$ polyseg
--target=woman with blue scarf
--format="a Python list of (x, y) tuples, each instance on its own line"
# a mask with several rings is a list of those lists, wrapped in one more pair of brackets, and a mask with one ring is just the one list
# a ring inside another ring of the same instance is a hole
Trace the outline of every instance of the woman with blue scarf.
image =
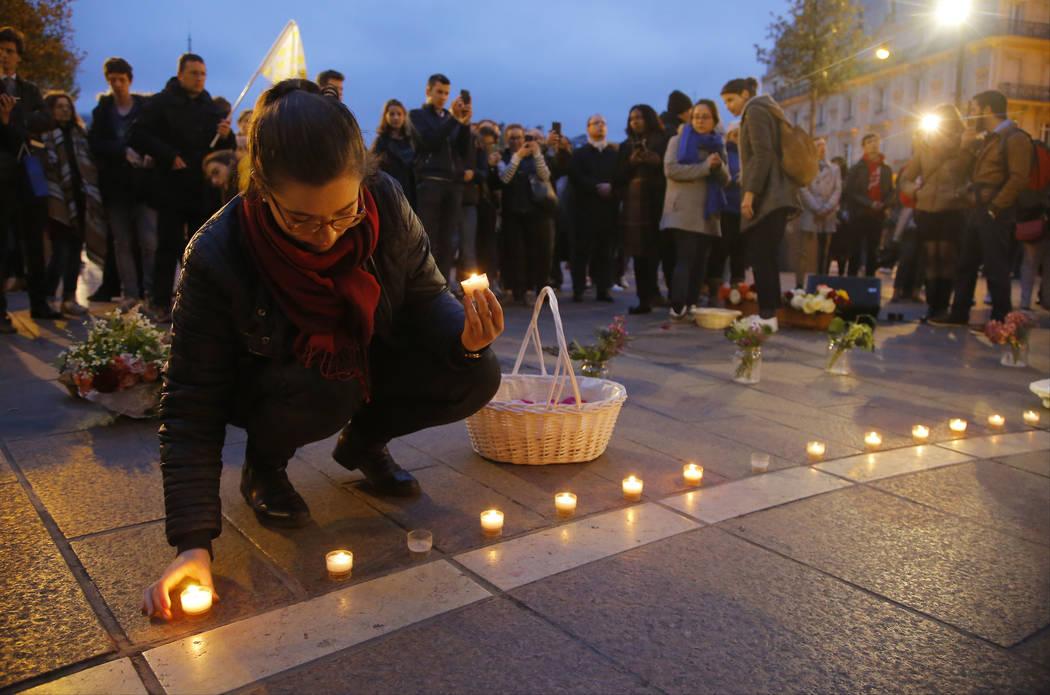
[(690, 123), (684, 125), (679, 134), (669, 140), (664, 159), (664, 168), (667, 184), (660, 229), (669, 230), (674, 239), (677, 257), (670, 297), (670, 316), (673, 321), (692, 321), (689, 306), (697, 304), (709, 254), (721, 235), (720, 216), (722, 211), (728, 209), (724, 187), (730, 182), (728, 169), (723, 163), (728, 160), (723, 139), (715, 129), (719, 122), (718, 110), (713, 100), (701, 99), (694, 105)]

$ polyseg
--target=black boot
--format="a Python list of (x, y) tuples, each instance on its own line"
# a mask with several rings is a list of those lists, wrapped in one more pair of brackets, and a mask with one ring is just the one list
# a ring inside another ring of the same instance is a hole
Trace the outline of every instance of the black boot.
[(332, 455), (333, 459), (348, 470), (360, 470), (377, 494), (395, 497), (413, 497), (419, 495), (421, 491), (418, 483), (412, 475), (401, 468), (393, 459), (385, 442), (367, 442), (353, 427), (351, 423), (343, 429)]
[(251, 507), (260, 523), (264, 525), (288, 528), (299, 528), (311, 523), (311, 517), (308, 507), (303, 499), (295, 490), (288, 479), (285, 468), (287, 464), (272, 469), (253, 464), (246, 458), (242, 473), (240, 489), (247, 503)]

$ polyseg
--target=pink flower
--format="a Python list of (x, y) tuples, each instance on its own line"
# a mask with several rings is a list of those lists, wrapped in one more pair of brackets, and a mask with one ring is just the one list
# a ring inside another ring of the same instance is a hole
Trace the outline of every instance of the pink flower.
[(120, 376), (118, 382), (118, 390), (124, 390), (130, 388), (136, 384), (139, 379), (137, 375), (129, 372), (126, 372)]

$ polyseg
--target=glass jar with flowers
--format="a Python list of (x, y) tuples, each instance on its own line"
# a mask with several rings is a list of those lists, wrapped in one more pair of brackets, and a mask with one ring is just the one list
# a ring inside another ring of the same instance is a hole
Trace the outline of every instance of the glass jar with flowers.
[(770, 326), (763, 324), (756, 324), (749, 319), (743, 318), (735, 321), (726, 328), (724, 333), (728, 340), (738, 347), (733, 356), (734, 370), (733, 382), (745, 384), (759, 383), (761, 371), (761, 347), (773, 331)]
[(1036, 321), (1029, 315), (1021, 311), (1012, 311), (1007, 314), (1004, 321), (990, 320), (985, 327), (985, 334), (993, 343), (1007, 345), (1010, 349), (1001, 357), (1000, 364), (1010, 367), (1027, 367), (1028, 355), (1028, 348), (1031, 329), (1036, 325)]
[[(568, 345), (569, 357), (573, 360), (581, 361), (580, 373), (586, 377), (607, 378), (609, 371), (608, 362), (613, 358), (621, 354), (623, 350), (632, 339), (626, 328), (626, 319), (622, 316), (615, 316), (613, 322), (607, 326), (595, 329), (595, 336), (599, 339), (595, 344), (581, 345), (578, 341), (574, 340)], [(546, 353), (557, 356), (559, 350), (555, 345), (543, 348)]]
[(828, 356), (825, 371), (830, 374), (841, 375), (847, 375), (851, 373), (849, 361), (850, 350), (857, 348), (873, 353), (875, 347), (874, 334), (875, 318), (867, 314), (862, 314), (854, 321), (847, 322), (840, 317), (835, 317), (828, 326), (827, 334), (829, 339), (828, 350)]

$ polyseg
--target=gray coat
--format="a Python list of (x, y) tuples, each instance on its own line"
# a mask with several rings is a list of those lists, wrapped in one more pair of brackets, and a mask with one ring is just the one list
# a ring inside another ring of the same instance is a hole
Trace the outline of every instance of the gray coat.
[[(663, 212), (659, 229), (675, 228), (720, 237), (720, 221), (717, 215), (707, 220), (703, 219), (707, 193), (707, 183), (706, 178), (711, 172), (705, 160), (712, 153), (701, 149), (699, 153), (700, 164), (679, 164), (678, 159), (678, 146), (680, 135), (672, 136), (668, 143), (664, 158), (664, 170), (667, 181)], [(728, 165), (724, 164), (714, 172), (723, 187), (729, 183)]]
[(800, 210), (799, 188), (786, 174), (780, 166), (780, 153), (779, 116), (783, 116), (781, 109), (769, 95), (762, 95), (751, 98), (745, 105), (741, 122), (739, 150), (741, 161), (741, 193), (753, 192), (755, 216), (749, 220), (742, 216), (741, 225), (743, 230), (750, 228), (773, 211), (784, 208), (790, 209), (790, 217), (797, 216)]

